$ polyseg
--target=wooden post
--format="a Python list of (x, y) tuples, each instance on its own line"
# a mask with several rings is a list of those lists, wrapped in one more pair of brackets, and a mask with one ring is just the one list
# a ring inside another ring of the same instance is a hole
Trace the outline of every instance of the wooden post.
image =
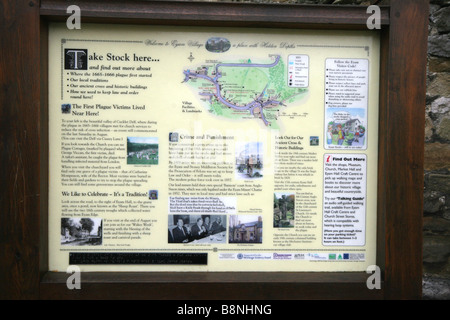
[(385, 119), (387, 128), (385, 158), (386, 213), (385, 257), (386, 299), (420, 299), (422, 295), (422, 228), (423, 206), (423, 170), (425, 103), (428, 21), (428, 0), (393, 0), (391, 4), (391, 15), (386, 83), (388, 87)]
[(40, 145), (41, 141), (40, 122), (40, 77), (41, 73), (40, 62), (40, 30), (39, 1), (33, 0), (4, 0), (0, 12), (0, 45), (2, 52), (0, 62), (0, 139), (1, 158), (0, 211), (0, 299), (37, 299), (39, 295), (39, 281), (40, 201)]

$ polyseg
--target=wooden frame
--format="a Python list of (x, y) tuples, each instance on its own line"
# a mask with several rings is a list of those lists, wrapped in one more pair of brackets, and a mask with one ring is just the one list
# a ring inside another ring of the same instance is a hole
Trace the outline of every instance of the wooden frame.
[[(4, 299), (351, 299), (420, 299), (422, 292), (422, 218), (423, 192), (423, 146), (428, 5), (428, 0), (391, 0), (391, 6), (382, 7), (381, 31), (381, 46), (379, 144), (377, 265), (382, 268), (383, 280), (380, 289), (369, 290), (365, 284), (369, 274), (363, 273), (222, 273), (219, 278), (213, 273), (88, 273), (82, 275), (82, 290), (68, 290), (66, 286), (67, 273), (48, 273), (47, 213), (48, 186), (47, 67), (47, 21), (64, 21), (68, 18), (66, 0), (5, 0), (0, 14), (2, 57), (0, 61), (0, 105), (2, 161), (1, 212), (0, 251), (0, 296)], [(350, 6), (314, 6), (146, 1), (84, 1), (76, 1), (82, 12), (82, 22), (258, 27), (333, 29), (366, 29), (366, 7)]]

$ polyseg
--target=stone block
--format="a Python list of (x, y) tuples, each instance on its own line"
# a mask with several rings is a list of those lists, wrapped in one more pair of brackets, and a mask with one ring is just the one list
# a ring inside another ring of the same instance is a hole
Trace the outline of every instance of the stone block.
[[(450, 95), (450, 73), (437, 73), (433, 79), (430, 82), (427, 88), (427, 94), (431, 95), (432, 96), (442, 96), (449, 97)], [(449, 43), (450, 45), (450, 40)]]
[(432, 173), (427, 173), (425, 179), (425, 186), (426, 192), (438, 192), (435, 197), (439, 197), (442, 195), (448, 195), (450, 198), (450, 174)]
[(437, 214), (441, 212), (445, 209), (445, 196), (443, 196), (440, 192), (434, 191), (427, 191), (424, 193), (424, 197), (423, 212), (426, 214)]
[(335, 0), (332, 4), (346, 5), (353, 4), (358, 5), (362, 3), (364, 1), (362, 0)]
[(427, 216), (423, 218), (423, 223), (424, 237), (432, 236), (437, 235), (447, 237), (445, 238), (450, 237), (450, 221), (439, 216)]
[(450, 59), (443, 58), (430, 56), (428, 62), (428, 68), (429, 72), (437, 73), (442, 72), (450, 72)]
[(449, 58), (450, 56), (450, 42), (449, 35), (447, 34), (436, 34), (428, 37), (428, 53), (429, 53), (436, 56)]
[(450, 5), (450, 0), (430, 0), (431, 5), (432, 4), (435, 4), (441, 6), (445, 6)]
[(425, 141), (431, 141), (433, 137), (434, 131), (434, 126), (433, 122), (427, 113), (425, 116)]
[(449, 113), (450, 109), (450, 98), (446, 97), (440, 97), (432, 102), (431, 105), (431, 112), (437, 114), (444, 114)]
[(431, 171), (435, 170), (444, 169), (450, 169), (450, 144), (445, 144), (437, 142), (425, 144), (424, 162), (424, 166), (425, 170)]
[(431, 22), (432, 22), (439, 33), (445, 33), (450, 32), (450, 7), (444, 7), (434, 12), (430, 17)]
[(442, 265), (447, 263), (450, 255), (450, 236), (424, 236), (423, 251), (423, 259), (424, 263), (433, 264), (437, 264)]
[(446, 140), (450, 141), (450, 114), (446, 114), (441, 120), (437, 128), (436, 133), (439, 137), (442, 140)]
[(450, 278), (428, 274), (423, 275), (423, 300), (450, 300)]

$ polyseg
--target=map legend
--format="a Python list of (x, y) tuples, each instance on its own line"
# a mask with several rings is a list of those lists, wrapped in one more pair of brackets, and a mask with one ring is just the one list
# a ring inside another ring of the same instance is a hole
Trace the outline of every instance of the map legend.
[(288, 86), (290, 87), (305, 88), (309, 86), (309, 55), (289, 55), (288, 60)]

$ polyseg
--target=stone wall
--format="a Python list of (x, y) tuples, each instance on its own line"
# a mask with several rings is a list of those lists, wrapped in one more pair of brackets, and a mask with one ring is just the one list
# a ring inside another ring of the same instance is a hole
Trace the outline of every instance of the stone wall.
[[(424, 199), (424, 222), (423, 231), (424, 241), (423, 264), (424, 269), (423, 286), (423, 299), (450, 299), (450, 0), (430, 0), (427, 82), (427, 94), (424, 103), (425, 128)], [(389, 4), (389, 0), (236, 0), (236, 2), (282, 3), (305, 4), (363, 5), (367, 6), (373, 4), (380, 5)]]
[(430, 8), (428, 54), (427, 95), (425, 113), (425, 153), (424, 176), (425, 180), (424, 197), (424, 250), (423, 255), (424, 277), (424, 299), (450, 299), (450, 36), (450, 0), (430, 0)]

